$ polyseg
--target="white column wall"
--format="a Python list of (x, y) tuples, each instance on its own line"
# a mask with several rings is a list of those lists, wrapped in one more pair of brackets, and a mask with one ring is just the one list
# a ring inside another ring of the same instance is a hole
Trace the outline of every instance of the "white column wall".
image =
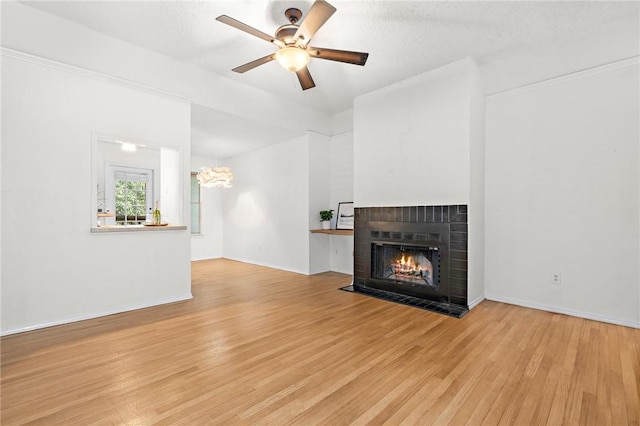
[(483, 128), (484, 118), (482, 93), (478, 68), (472, 60), (464, 59), (413, 78), (361, 96), (355, 100), (354, 115), (354, 197), (356, 207), (367, 207), (465, 204), (469, 206), (469, 247), (468, 298), (471, 308), (482, 300), (484, 293), (484, 140)]
[[(353, 131), (348, 131), (343, 133), (336, 135), (331, 138), (331, 158), (330, 181), (331, 186), (330, 207), (335, 210), (332, 222), (332, 227), (335, 228), (337, 211), (339, 202), (353, 202)], [(329, 237), (330, 241), (330, 270), (352, 275), (353, 273), (353, 261), (354, 239), (352, 236), (333, 235)]]
[(354, 194), (356, 207), (470, 204), (470, 156), (471, 110), (470, 79), (475, 67), (471, 60), (462, 60), (410, 79), (361, 96), (355, 100), (354, 115)]
[(474, 72), (470, 72), (470, 97), (471, 101), (470, 116), (470, 199), (468, 210), (468, 242), (470, 255), (468, 261), (468, 305), (472, 308), (484, 299), (485, 285), (485, 185), (485, 166), (486, 162), (485, 153), (485, 101), (482, 80), (478, 69), (474, 67)]
[[(309, 192), (308, 229), (316, 229), (320, 227), (319, 222), (319, 211), (326, 209), (330, 199), (330, 137), (314, 133), (308, 133), (309, 154), (308, 158), (309, 166)], [(308, 231), (309, 243), (309, 268), (308, 273), (312, 274), (329, 271), (330, 269), (330, 240), (327, 235), (321, 234), (310, 234)]]

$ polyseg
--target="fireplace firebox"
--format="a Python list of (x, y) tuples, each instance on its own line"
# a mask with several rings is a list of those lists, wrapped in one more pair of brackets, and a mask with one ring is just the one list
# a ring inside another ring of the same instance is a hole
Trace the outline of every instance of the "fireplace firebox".
[(435, 290), (439, 290), (440, 274), (439, 270), (440, 256), (440, 251), (438, 247), (424, 246), (414, 246), (394, 243), (390, 244), (379, 242), (374, 242), (371, 247), (372, 259), (371, 265), (372, 269), (371, 273), (372, 279), (386, 280), (393, 283), (427, 287)]

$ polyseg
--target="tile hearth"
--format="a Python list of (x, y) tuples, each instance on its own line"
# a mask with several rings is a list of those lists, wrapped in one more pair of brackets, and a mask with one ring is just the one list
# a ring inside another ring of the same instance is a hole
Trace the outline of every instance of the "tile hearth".
[(466, 307), (440, 302), (426, 300), (410, 296), (389, 292), (382, 290), (370, 288), (362, 288), (356, 289), (352, 285), (340, 288), (340, 290), (361, 294), (392, 302), (401, 304), (426, 310), (458, 318), (462, 318), (469, 311)]

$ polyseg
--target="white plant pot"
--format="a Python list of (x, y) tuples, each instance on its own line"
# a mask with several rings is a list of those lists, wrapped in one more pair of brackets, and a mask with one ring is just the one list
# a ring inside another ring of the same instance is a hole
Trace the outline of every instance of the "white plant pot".
[(329, 230), (330, 228), (330, 221), (321, 221), (321, 228), (324, 230)]

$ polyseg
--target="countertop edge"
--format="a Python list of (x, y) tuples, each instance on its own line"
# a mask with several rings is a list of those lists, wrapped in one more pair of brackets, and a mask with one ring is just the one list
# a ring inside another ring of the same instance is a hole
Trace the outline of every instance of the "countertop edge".
[(90, 228), (90, 233), (120, 233), (143, 232), (177, 231), (187, 229), (187, 225), (178, 225), (156, 226), (133, 225), (131, 226), (114, 226), (98, 227)]

